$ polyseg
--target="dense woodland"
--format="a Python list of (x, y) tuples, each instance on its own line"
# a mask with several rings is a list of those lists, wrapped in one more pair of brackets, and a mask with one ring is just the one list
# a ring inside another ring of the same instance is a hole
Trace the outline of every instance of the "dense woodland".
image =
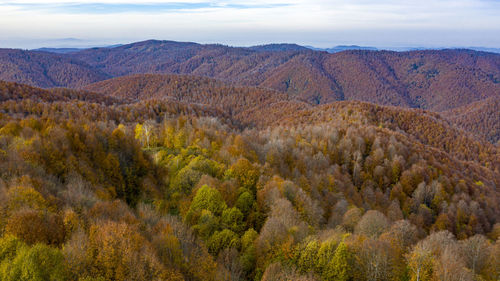
[(483, 136), (489, 141), (498, 145), (500, 145), (500, 116), (499, 112), (500, 104), (500, 97), (493, 97), (470, 104), (469, 105), (457, 108), (444, 112), (443, 115), (453, 123), (467, 131), (472, 132), (477, 135)]
[(394, 52), (361, 50), (330, 54), (291, 44), (274, 44), (244, 48), (153, 40), (109, 48), (97, 48), (59, 53), (2, 49), (0, 54), (0, 106), (0, 280), (194, 280), (288, 280), (445, 281), (500, 280), (500, 55), (466, 50)]
[(206, 78), (179, 76), (150, 76), (154, 83), (146, 84), (143, 76), (133, 76), (117, 83), (106, 83), (88, 89), (102, 94), (64, 89), (45, 90), (14, 83), (0, 82), (0, 280), (423, 280), (497, 280), (500, 276), (500, 148), (456, 127), (437, 113), (356, 102), (342, 102), (318, 107), (271, 90), (228, 85)]
[(13, 49), (0, 49), (0, 80), (10, 81), (47, 88), (56, 87), (70, 87), (75, 88), (112, 77), (93, 68), (81, 61), (56, 54)]

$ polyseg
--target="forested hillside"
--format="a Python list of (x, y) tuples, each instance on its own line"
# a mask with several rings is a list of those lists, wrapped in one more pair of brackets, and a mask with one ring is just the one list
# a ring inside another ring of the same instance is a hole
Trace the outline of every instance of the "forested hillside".
[(490, 142), (500, 144), (500, 97), (494, 97), (492, 98), (486, 99), (475, 103), (444, 112), (443, 115), (452, 122), (465, 130), (485, 137)]
[(150, 40), (111, 48), (94, 48), (66, 54), (56, 54), (3, 49), (0, 53), (1, 70), (0, 78), (46, 88), (55, 86), (80, 87), (108, 78), (134, 74), (154, 73), (161, 74), (186, 74), (214, 78), (244, 86), (262, 86), (284, 92), (293, 97), (317, 104), (325, 104), (335, 101), (358, 100), (381, 104), (442, 111), (462, 106), (491, 97), (500, 97), (500, 54), (464, 50), (433, 50), (402, 52), (359, 50), (350, 50), (333, 54), (312, 50), (293, 44), (275, 44), (244, 48), (169, 41)]
[(82, 61), (66, 57), (61, 55), (44, 52), (26, 51), (14, 49), (0, 49), (0, 80), (22, 83), (34, 86), (47, 88), (56, 87), (68, 87), (77, 88), (91, 83), (109, 78), (110, 76), (99, 71), (91, 67)]
[(72, 57), (83, 61), (113, 76), (119, 76), (137, 73), (166, 73), (189, 74), (211, 77), (250, 86), (267, 86), (315, 103), (325, 103), (342, 100), (359, 100), (373, 102), (378, 104), (420, 108), (439, 111), (465, 105), (492, 96), (500, 97), (500, 55), (466, 50), (417, 51), (407, 52), (372, 51), (358, 50), (329, 54), (325, 52), (310, 51), (273, 45), (255, 48), (235, 48), (218, 45), (204, 45), (163, 41), (146, 41), (114, 48), (91, 49), (72, 54)]
[(500, 275), (500, 148), (456, 127), (437, 113), (349, 101), (319, 106), (275, 90), (234, 85), (206, 78), (170, 75), (135, 75), (92, 84), (83, 91), (61, 89), (45, 90), (15, 83), (0, 82), (0, 280), (96, 280), (463, 280), (497, 280)]
[[(349, 110), (358, 112), (358, 120), (363, 120), (364, 124), (387, 126), (394, 130), (402, 130), (412, 135), (426, 144), (431, 144), (439, 149), (461, 148), (456, 153), (466, 159), (479, 159), (478, 151), (491, 149), (489, 144), (485, 145), (480, 141), (485, 139), (493, 143), (498, 141), (497, 135), (500, 122), (498, 113), (499, 105), (496, 98), (488, 99), (470, 106), (442, 113), (443, 119), (439, 114), (421, 110), (407, 110), (400, 108), (375, 106), (367, 103), (347, 102), (335, 103), (317, 107), (312, 103), (298, 99), (284, 93), (263, 88), (237, 86), (212, 79), (182, 75), (155, 75), (150, 74), (126, 76), (107, 80), (86, 86), (85, 89), (121, 99), (145, 100), (156, 99), (166, 99), (191, 103), (203, 104), (218, 108), (226, 112), (243, 124), (247, 125), (264, 126), (302, 122), (310, 124), (320, 121), (324, 122), (346, 117)], [(453, 125), (457, 126), (467, 131), (467, 133), (458, 130)], [(344, 115), (337, 114), (340, 109)], [(468, 157), (464, 157), (465, 150)]]
[[(500, 54), (467, 50), (430, 50), (403, 52), (360, 50), (349, 50), (332, 54), (313, 50), (294, 44), (273, 44), (242, 48), (230, 47), (216, 44), (206, 45), (184, 42), (150, 40), (115, 47), (95, 48), (59, 54), (37, 51), (27, 51), (8, 49), (0, 50), (0, 79), (46, 88), (61, 87), (92, 90), (96, 92), (143, 100), (151, 97), (172, 99), (189, 103), (203, 103), (222, 110), (243, 123), (261, 124), (263, 120), (256, 112), (265, 113), (270, 121), (279, 118), (282, 110), (309, 109), (313, 106), (353, 100), (440, 112), (453, 124), (472, 134), (478, 139), (485, 139), (494, 144), (498, 142), (498, 99), (500, 95)], [(174, 79), (180, 79), (177, 86)]]
[[(263, 110), (267, 108), (272, 108), (278, 103), (286, 103), (292, 99), (284, 93), (270, 89), (262, 88), (237, 86), (225, 83), (212, 79), (207, 78), (182, 75), (161, 75), (147, 74), (145, 75), (138, 75), (126, 76), (103, 81), (86, 86), (85, 89), (91, 91), (104, 94), (108, 96), (120, 99), (132, 99), (138, 101), (142, 101), (156, 99), (164, 99), (182, 102), (190, 104), (201, 104), (220, 109), (239, 121), (249, 126), (257, 118), (263, 118), (266, 116), (258, 116), (249, 112)], [(308, 105), (304, 102), (304, 106)]]

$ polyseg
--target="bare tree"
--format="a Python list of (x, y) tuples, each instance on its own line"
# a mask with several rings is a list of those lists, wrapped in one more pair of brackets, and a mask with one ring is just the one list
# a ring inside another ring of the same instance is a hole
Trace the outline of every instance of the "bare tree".
[(488, 241), (483, 235), (477, 234), (465, 240), (460, 241), (461, 248), (463, 253), (464, 260), (467, 267), (471, 269), (473, 274), (478, 274), (483, 268), (486, 265), (489, 254), (490, 246)]
[(363, 216), (359, 222), (356, 226), (356, 232), (358, 233), (377, 238), (381, 234), (389, 227), (389, 223), (385, 215), (378, 211), (374, 210), (368, 210)]
[(473, 281), (473, 274), (468, 270), (464, 267), (465, 265), (463, 260), (460, 254), (460, 248), (457, 243), (446, 245), (442, 251), (441, 255), (436, 258), (435, 265), (435, 273), (434, 273), (438, 280), (443, 281)]
[(391, 280), (391, 248), (389, 243), (385, 241), (376, 240), (372, 239), (366, 239), (362, 244), (359, 255), (360, 264), (365, 277), (367, 281), (387, 280)]
[(217, 262), (219, 266), (223, 268), (218, 268), (218, 280), (236, 281), (243, 280), (243, 271), (238, 255), (239, 255), (237, 250), (233, 248), (225, 248), (218, 256)]
[(417, 227), (406, 220), (399, 220), (392, 225), (388, 233), (389, 237), (394, 241), (401, 251), (405, 252), (411, 246), (418, 240), (417, 233)]

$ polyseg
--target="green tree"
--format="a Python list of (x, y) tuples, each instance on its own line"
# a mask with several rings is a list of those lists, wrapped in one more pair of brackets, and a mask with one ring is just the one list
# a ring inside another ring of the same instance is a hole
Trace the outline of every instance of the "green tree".
[(32, 247), (22, 247), (18, 252), (15, 258), (10, 262), (3, 262), (0, 268), (0, 279), (6, 281), (15, 281), (24, 280), (29, 281), (66, 280), (66, 273), (64, 265), (64, 257), (60, 250), (41, 244), (37, 244)]
[(343, 281), (351, 280), (352, 273), (352, 269), (350, 263), (350, 253), (344, 241), (341, 241), (338, 246), (332, 259), (328, 264), (323, 272), (323, 276), (324, 280)]
[(222, 225), (225, 228), (231, 229), (233, 231), (237, 233), (241, 233), (243, 229), (244, 225), (243, 224), (243, 214), (238, 208), (234, 207), (233, 208), (229, 208), (224, 210), (221, 217)]
[(190, 193), (192, 188), (196, 185), (202, 176), (202, 173), (196, 170), (194, 170), (189, 166), (185, 166), (187, 167), (182, 168), (174, 178), (172, 181), (171, 186), (172, 190), (185, 193), (188, 194)]
[(26, 244), (20, 239), (12, 235), (6, 235), (0, 239), (0, 263), (1, 263), (5, 260), (9, 261), (13, 260), (17, 253), (22, 247), (26, 247)]
[(213, 215), (213, 213), (208, 210), (202, 210), (199, 216), (199, 218), (197, 224), (193, 226), (193, 231), (199, 235), (202, 239), (207, 240), (214, 232), (220, 228), (220, 223), (218, 218)]
[(220, 251), (226, 248), (231, 248), (229, 247), (238, 248), (240, 243), (240, 242), (236, 233), (228, 229), (224, 229), (224, 230), (216, 232), (210, 237), (208, 242), (207, 245), (210, 253), (216, 256), (217, 256)]
[(179, 170), (179, 171), (172, 181), (171, 186), (173, 190), (189, 193), (194, 186), (198, 183), (203, 174), (207, 174), (211, 176), (216, 178), (220, 178), (223, 170), (222, 165), (213, 160), (205, 159), (202, 155), (194, 158), (190, 161), (188, 165)]
[(254, 243), (258, 236), (258, 234), (255, 230), (251, 228), (245, 232), (241, 239), (241, 252), (240, 260), (242, 267), (245, 272), (250, 273), (255, 268), (256, 258), (257, 257), (256, 250)]
[(320, 245), (317, 240), (312, 240), (314, 241), (309, 241), (305, 247), (305, 248), (300, 250), (300, 256), (298, 260), (298, 266), (302, 272), (309, 272), (315, 269), (316, 265), (318, 256), (318, 252)]
[(207, 210), (216, 216), (220, 216), (227, 206), (218, 190), (210, 187), (204, 184), (200, 189), (198, 189), (186, 215), (186, 220), (192, 224), (197, 222), (202, 210)]
[(246, 159), (241, 157), (236, 163), (234, 163), (228, 171), (228, 176), (233, 177), (237, 180), (240, 186), (245, 188), (255, 193), (256, 191), (256, 185), (260, 175), (259, 170)]
[(329, 240), (322, 242), (318, 250), (316, 264), (316, 269), (318, 272), (322, 272), (327, 266), (333, 257), (338, 243), (338, 241), (334, 241), (334, 239), (329, 239)]
[(250, 212), (254, 203), (254, 198), (250, 192), (246, 191), (242, 192), (244, 193), (241, 193), (236, 201), (235, 205), (244, 215), (248, 215)]

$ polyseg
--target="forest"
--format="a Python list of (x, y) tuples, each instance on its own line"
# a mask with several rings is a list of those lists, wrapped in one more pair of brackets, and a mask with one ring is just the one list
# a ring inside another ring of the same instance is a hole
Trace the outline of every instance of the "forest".
[(158, 40), (150, 40), (115, 46), (83, 49), (40, 49), (34, 50), (0, 49), (0, 80), (49, 89), (60, 87), (95, 92), (115, 97), (139, 100), (152, 99), (167, 99), (190, 104), (200, 104), (220, 107), (222, 103), (224, 112), (234, 115), (233, 110), (238, 112), (240, 121), (262, 125), (256, 112), (271, 105), (281, 108), (265, 112), (279, 119), (283, 116), (282, 111), (299, 110), (347, 101), (361, 101), (381, 105), (424, 110), (438, 113), (454, 126), (472, 134), (477, 138), (497, 145), (500, 140), (499, 118), (500, 76), (500, 54), (463, 49), (419, 50), (402, 52), (365, 50), (349, 50), (333, 53), (316, 50), (294, 44), (272, 44), (249, 47), (234, 47), (217, 44), (204, 44)]
[[(91, 85), (84, 91), (57, 88), (48, 90), (10, 82), (0, 82), (0, 280), (312, 280), (379, 280), (444, 281), (499, 280), (500, 269), (500, 148), (436, 113), (418, 109), (406, 109), (357, 101), (347, 101), (319, 106), (270, 89), (232, 85), (201, 77), (151, 75), (130, 77)], [(473, 106), (459, 111), (475, 110)]]

